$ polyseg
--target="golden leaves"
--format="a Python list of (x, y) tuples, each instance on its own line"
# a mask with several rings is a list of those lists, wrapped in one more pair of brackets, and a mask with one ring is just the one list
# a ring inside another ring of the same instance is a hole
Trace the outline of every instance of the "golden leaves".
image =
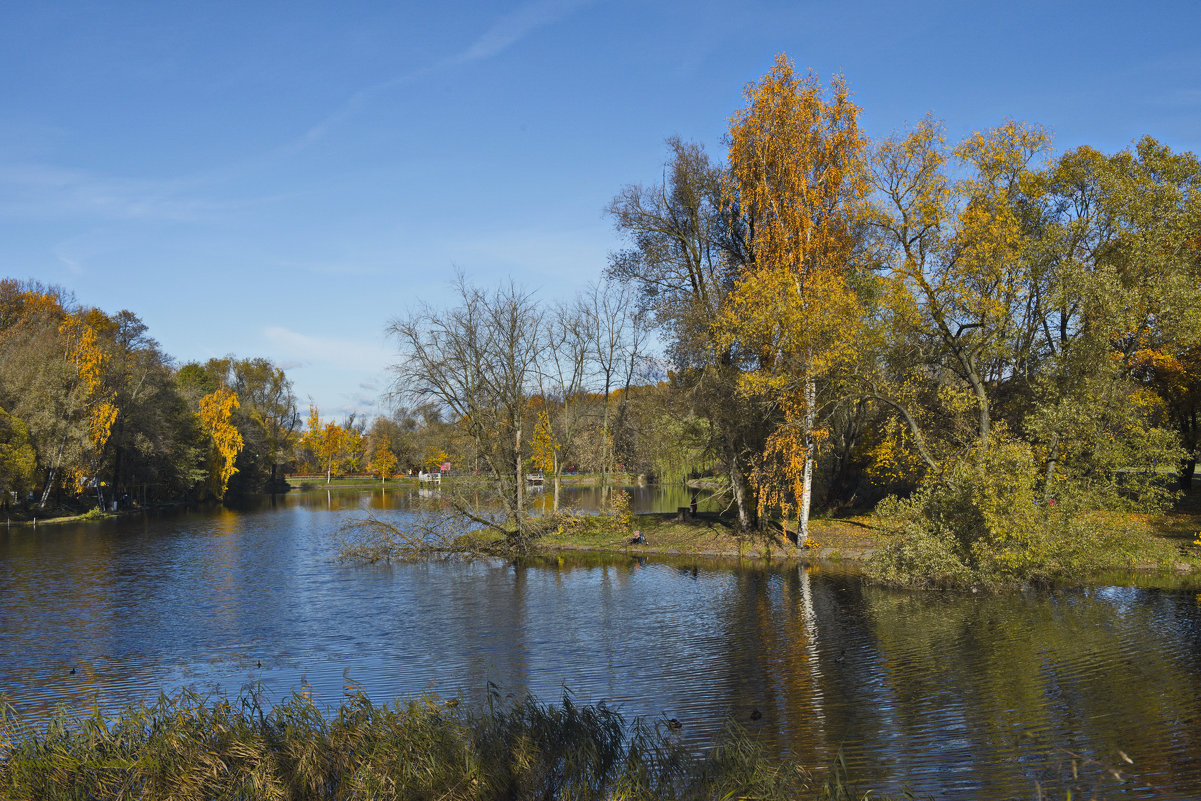
[(752, 217), (749, 246), (755, 258), (730, 297), (719, 324), (726, 342), (738, 341), (759, 353), (766, 370), (791, 374), (822, 372), (852, 351), (859, 309), (846, 277), (854, 255), (857, 222), (866, 211), (866, 142), (858, 130), (858, 109), (850, 100), (845, 81), (835, 77), (828, 98), (814, 75), (796, 78), (791, 62), (781, 54), (764, 80), (745, 89), (747, 107), (734, 115), (731, 125), (730, 172), (722, 191), (726, 204), (736, 203)]
[(759, 84), (746, 87), (747, 107), (735, 114), (731, 121), (730, 172), (722, 191), (726, 204), (736, 202), (755, 219), (750, 245), (756, 256), (756, 269), (787, 269), (803, 280), (812, 270), (829, 269), (848, 258), (854, 243), (853, 224), (866, 208), (866, 141), (858, 130), (858, 107), (851, 102), (844, 79), (836, 76), (827, 99), (815, 75), (797, 78), (787, 57), (779, 55), (771, 72)]
[(341, 425), (333, 421), (321, 424), (317, 407), (311, 404), (307, 427), (300, 440), (301, 447), (310, 449), (317, 460), (322, 471), (331, 474), (341, 468), (344, 462), (356, 467), (363, 447), (363, 436), (352, 427)]
[(89, 445), (94, 455), (98, 455), (108, 440), (119, 410), (112, 402), (116, 392), (105, 387), (105, 373), (108, 360), (108, 355), (100, 344), (95, 328), (86, 321), (83, 314), (69, 314), (59, 324), (59, 331), (67, 344), (66, 357), (75, 367), (79, 378), (82, 404), (88, 414)]
[(372, 450), (368, 465), (369, 470), (384, 479), (394, 474), (398, 465), (398, 460), (386, 441), (382, 439), (376, 442)]
[(94, 447), (97, 451), (107, 442), (111, 434), (112, 427), (116, 420), (118, 413), (118, 408), (110, 402), (106, 401), (96, 406), (89, 419), (89, 436)]
[(234, 463), (244, 444), (242, 436), (232, 421), (233, 413), (240, 405), (237, 395), (229, 389), (221, 388), (201, 398), (199, 404), (199, 416), (204, 428), (210, 436), (214, 448), (215, 473), (212, 477), (216, 496), (223, 497), (228, 486), (228, 481), (237, 470)]
[(555, 440), (549, 417), (544, 408), (539, 414), (535, 425), (532, 442), (533, 466), (538, 470), (545, 473), (554, 471), (556, 463), (556, 456), (560, 446)]
[(821, 432), (815, 421), (816, 381), (840, 364), (851, 361), (858, 351), (862, 312), (849, 280), (859, 241), (858, 228), (868, 215), (866, 141), (858, 129), (859, 109), (852, 103), (844, 79), (836, 76), (827, 95), (814, 74), (797, 78), (790, 61), (781, 54), (768, 75), (745, 90), (746, 107), (731, 118), (728, 176), (723, 185), (723, 203), (730, 208), (737, 206), (748, 218), (748, 249), (754, 259), (737, 282), (719, 317), (719, 339), (729, 347), (737, 343), (758, 357), (758, 368), (742, 377), (743, 391), (764, 393), (778, 404), (787, 418), (768, 438), (752, 479), (759, 492), (760, 514), (773, 505), (786, 514), (796, 507), (805, 532), (814, 451)]

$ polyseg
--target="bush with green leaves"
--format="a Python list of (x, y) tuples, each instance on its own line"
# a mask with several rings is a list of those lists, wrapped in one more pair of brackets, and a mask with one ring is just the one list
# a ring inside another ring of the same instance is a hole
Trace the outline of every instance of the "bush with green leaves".
[[(929, 476), (912, 496), (904, 499), (889, 497), (877, 507), (876, 518), (890, 540), (873, 558), (871, 573), (884, 583), (904, 586), (991, 587), (1062, 580), (1101, 570), (1168, 562), (1173, 554), (1171, 547), (1153, 538), (1139, 517), (1106, 509), (1106, 498), (1085, 482), (1061, 480), (1050, 489), (1044, 485), (1033, 450), (1028, 443), (999, 434), (990, 437), (938, 474)], [(1160, 498), (1159, 489), (1149, 495)]]

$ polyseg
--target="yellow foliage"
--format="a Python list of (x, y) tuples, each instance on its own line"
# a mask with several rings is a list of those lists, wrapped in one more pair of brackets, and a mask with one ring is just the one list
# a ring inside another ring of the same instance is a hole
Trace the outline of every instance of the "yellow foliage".
[(422, 462), (426, 469), (431, 470), (439, 469), (441, 464), (449, 460), (449, 456), (446, 451), (441, 448), (434, 446), (427, 446), (424, 453), (423, 462)]
[(554, 438), (552, 427), (547, 413), (544, 409), (540, 413), (535, 426), (532, 443), (533, 463), (535, 469), (545, 473), (553, 472), (556, 464), (556, 455), (560, 447)]
[(894, 418), (890, 418), (885, 424), (882, 438), (869, 453), (869, 464), (866, 471), (868, 476), (880, 482), (891, 482), (911, 479), (918, 474), (921, 467), (921, 461), (913, 446), (909, 430)]
[(816, 423), (817, 382), (837, 366), (851, 361), (858, 354), (862, 314), (849, 280), (855, 257), (860, 223), (868, 216), (866, 142), (858, 127), (858, 111), (841, 76), (834, 79), (827, 97), (815, 75), (796, 77), (791, 62), (781, 54), (768, 75), (745, 90), (746, 108), (733, 115), (730, 132), (729, 174), (723, 185), (723, 203), (748, 218), (748, 250), (754, 257), (720, 313), (718, 338), (728, 346), (738, 344), (758, 356), (758, 367), (742, 379), (742, 390), (767, 395), (783, 409), (786, 421), (769, 437), (752, 479), (759, 492), (760, 513), (777, 506), (786, 516), (797, 508), (802, 530), (807, 531), (808, 491), (817, 443), (822, 433)]
[(95, 407), (89, 421), (89, 437), (95, 449), (99, 450), (107, 441), (111, 433), (112, 427), (116, 420), (118, 413), (117, 407), (110, 402), (106, 401)]
[(328, 475), (340, 470), (344, 464), (353, 469), (357, 469), (363, 446), (363, 437), (356, 429), (330, 421), (322, 425), (317, 407), (311, 403), (307, 427), (300, 439), (301, 446), (310, 449), (317, 459), (320, 469)]
[(201, 398), (199, 405), (199, 417), (212, 442), (214, 459), (214, 473), (211, 478), (217, 498), (223, 497), (228, 486), (228, 481), (237, 470), (234, 463), (244, 444), (242, 436), (232, 421), (233, 413), (240, 405), (237, 395), (229, 389), (221, 388)]
[(82, 406), (88, 416), (88, 443), (93, 461), (98, 461), (100, 453), (107, 442), (118, 414), (118, 407), (112, 403), (116, 392), (105, 387), (105, 371), (109, 357), (101, 346), (95, 329), (81, 315), (71, 314), (64, 317), (58, 328), (67, 343), (67, 357), (75, 366), (80, 382)]
[(788, 58), (780, 55), (768, 76), (745, 91), (747, 107), (735, 115), (731, 122), (730, 174), (723, 186), (724, 203), (736, 206), (753, 220), (748, 243), (754, 262), (737, 284), (719, 324), (725, 342), (740, 342), (757, 352), (765, 370), (779, 375), (820, 374), (854, 353), (859, 316), (858, 303), (846, 279), (855, 251), (857, 223), (868, 213), (866, 143), (858, 128), (859, 109), (851, 102), (844, 80), (835, 77), (828, 99), (814, 74), (798, 79)]
[(369, 469), (372, 473), (380, 475), (382, 479), (394, 474), (398, 465), (398, 459), (388, 446), (386, 442), (380, 441), (376, 445), (372, 452), (369, 462)]

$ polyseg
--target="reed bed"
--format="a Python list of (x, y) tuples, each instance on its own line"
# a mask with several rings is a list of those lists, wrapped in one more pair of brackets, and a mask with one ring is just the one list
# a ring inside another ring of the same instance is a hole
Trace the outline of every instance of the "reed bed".
[(0, 704), (0, 797), (14, 801), (56, 799), (286, 800), (331, 799), (478, 799), (590, 801), (594, 799), (825, 799), (843, 801), (869, 797), (854, 790), (837, 769), (822, 783), (794, 761), (769, 758), (744, 730), (732, 726), (721, 745), (701, 755), (684, 748), (666, 722), (625, 721), (618, 711), (604, 704), (580, 705), (567, 696), (559, 705), (544, 705), (531, 698), (503, 700), (495, 691), (486, 705), (474, 709), (430, 696), (376, 706), (362, 692), (350, 693), (336, 712), (324, 713), (305, 692), (270, 706), (253, 690), (234, 700), (207, 698), (188, 691), (130, 707), (112, 718), (97, 711), (75, 718), (61, 711), (36, 731), (22, 725), (11, 708)]

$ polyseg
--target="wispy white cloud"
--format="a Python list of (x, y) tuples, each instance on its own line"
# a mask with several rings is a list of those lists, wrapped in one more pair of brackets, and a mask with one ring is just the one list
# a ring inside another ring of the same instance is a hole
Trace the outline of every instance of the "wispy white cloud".
[(393, 88), (448, 68), (490, 59), (504, 52), (537, 30), (554, 23), (595, 0), (533, 0), (502, 16), (468, 46), (455, 54), (433, 63), (357, 90), (339, 107), (295, 140), (282, 147), (279, 155), (294, 155), (325, 138), (329, 132), (351, 117), (374, 98)]
[(525, 4), (514, 11), (503, 16), (464, 50), (443, 62), (441, 66), (450, 66), (484, 60), (500, 54), (536, 30), (556, 22), (577, 9), (588, 4), (589, 0), (541, 0)]
[(61, 243), (52, 247), (52, 252), (56, 259), (65, 266), (72, 276), (81, 276), (84, 272), (84, 260), (69, 248), (68, 243)]
[(0, 217), (27, 219), (57, 218), (75, 216), (92, 219), (196, 222), (262, 202), (263, 199), (218, 200), (191, 196), (195, 182), (171, 180), (139, 180), (103, 175), (88, 171), (43, 164), (11, 164), (0, 164)]
[(276, 259), (274, 263), (284, 269), (291, 271), (303, 271), (313, 275), (342, 278), (359, 277), (377, 277), (388, 273), (389, 265), (369, 262), (371, 255), (364, 255), (362, 261), (355, 261), (350, 256), (332, 260), (309, 261), (297, 259)]
[(307, 365), (331, 367), (349, 370), (363, 370), (383, 372), (393, 355), (392, 351), (381, 343), (305, 334), (280, 326), (269, 326), (264, 331), (264, 336), (276, 349), (276, 359), (281, 362), (299, 362)]

